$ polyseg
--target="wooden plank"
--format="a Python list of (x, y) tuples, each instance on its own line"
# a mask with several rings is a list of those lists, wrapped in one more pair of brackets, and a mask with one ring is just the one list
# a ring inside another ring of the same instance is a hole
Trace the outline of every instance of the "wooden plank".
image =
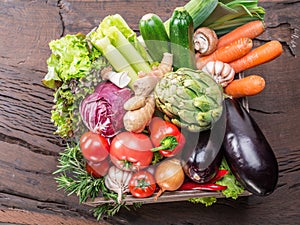
[(1, 43), (0, 47), (1, 61), (1, 65), (7, 65), (18, 68), (28, 68), (32, 69), (31, 74), (27, 74), (29, 79), (36, 71), (46, 71), (47, 68), (45, 59), (50, 52), (49, 50), (48, 43), (53, 39), (59, 38), (62, 34), (63, 31), (58, 8), (53, 5), (48, 4), (44, 1), (23, 1), (17, 0), (15, 1), (1, 1), (0, 14)]
[[(30, 1), (14, 0), (16, 1), (1, 1), (0, 8), (0, 144), (0, 221), (8, 223), (35, 224), (96, 224), (88, 206), (79, 204), (77, 196), (67, 196), (62, 190), (58, 191), (52, 172), (56, 169), (58, 153), (65, 147), (63, 141), (52, 133), (55, 129), (49, 118), (52, 105), (52, 91), (41, 85), (41, 80), (47, 71), (46, 61), (50, 54), (48, 44), (50, 40), (56, 39), (66, 34), (80, 32), (87, 33), (101, 21), (107, 14), (120, 13), (134, 30), (138, 30), (138, 22), (142, 15), (148, 12), (155, 12), (164, 19), (168, 18), (175, 7), (188, 1), (128, 1), (122, 0), (112, 1), (82, 0), (60, 1), (52, 0)], [(215, 205), (208, 207), (187, 202), (161, 203), (145, 205), (135, 211), (130, 205), (131, 212), (124, 209), (115, 217), (101, 220), (100, 224), (248, 224), (286, 224), (297, 224), (299, 217), (300, 179), (299, 175), (300, 165), (299, 133), (300, 121), (298, 117), (300, 110), (299, 74), (300, 69), (299, 58), (299, 28), (300, 18), (298, 14), (299, 1), (265, 0), (260, 3), (266, 10), (267, 31), (254, 41), (256, 46), (273, 39), (279, 39), (284, 47), (284, 54), (274, 61), (246, 72), (246, 74), (257, 73), (265, 77), (267, 84), (266, 89), (260, 95), (249, 98), (250, 112), (261, 127), (273, 148), (279, 162), (280, 173), (278, 187), (274, 193), (267, 197), (242, 197), (237, 200), (219, 199)]]
[[(82, 32), (86, 34), (94, 27), (98, 26), (100, 22), (105, 16), (114, 14), (119, 13), (122, 17), (126, 18), (127, 22), (133, 30), (138, 31), (138, 23), (141, 17), (145, 14), (150, 12), (154, 12), (158, 15), (164, 20), (168, 19), (171, 15), (173, 10), (175, 7), (184, 5), (188, 0), (181, 1), (177, 0), (170, 1), (166, 0), (158, 1), (134, 1), (132, 2), (124, 0), (110, 1), (94, 1), (86, 0), (82, 1), (72, 0), (70, 1), (61, 1), (60, 6), (61, 10), (61, 14), (64, 26), (64, 34), (69, 33), (73, 33)], [(131, 6), (127, 4), (132, 4)]]
[[(13, 209), (6, 209), (0, 211), (0, 215), (1, 221), (7, 223), (28, 224), (37, 224), (50, 225), (59, 224), (64, 225), (62, 224), (69, 225), (69, 224), (76, 225), (105, 225), (109, 223), (104, 222), (100, 222), (88, 220), (84, 218), (77, 218), (66, 216), (51, 214), (45, 214), (29, 211)], [(31, 218), (29, 222), (27, 218)]]

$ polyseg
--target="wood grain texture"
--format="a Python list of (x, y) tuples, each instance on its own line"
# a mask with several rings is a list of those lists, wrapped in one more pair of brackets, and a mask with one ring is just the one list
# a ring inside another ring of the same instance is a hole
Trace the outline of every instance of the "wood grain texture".
[[(47, 71), (46, 61), (50, 54), (48, 43), (69, 33), (88, 32), (100, 22), (106, 15), (118, 13), (122, 15), (133, 29), (138, 31), (138, 21), (146, 12), (155, 12), (164, 19), (168, 18), (174, 8), (188, 1), (171, 1), (163, 0), (159, 1), (107, 0), (103, 1), (91, 0), (42, 0), (28, 1), (0, 1), (0, 148), (0, 222), (27, 224), (96, 224), (89, 207), (78, 203), (77, 196), (67, 196), (62, 190), (58, 191), (52, 172), (56, 169), (58, 153), (63, 150), (63, 141), (52, 133), (56, 129), (50, 121), (50, 113), (53, 97), (52, 92), (40, 83)], [(280, 169), (278, 187), (274, 193), (267, 197), (243, 197), (237, 200), (221, 199), (215, 205), (208, 207), (185, 202), (150, 204), (135, 210), (122, 209), (117, 216), (103, 220), (99, 224), (171, 224), (175, 225), (246, 224), (299, 224), (300, 190), (300, 127), (300, 90), (299, 86), (300, 78), (299, 48), (300, 18), (297, 10), (300, 6), (300, 1), (265, 0), (260, 3), (266, 10), (266, 32), (254, 41), (256, 46), (273, 39), (280, 40), (284, 47), (283, 55), (271, 62), (247, 71), (246, 74), (261, 74), (266, 80), (266, 88), (260, 95), (249, 98), (250, 111), (268, 139), (277, 157)]]

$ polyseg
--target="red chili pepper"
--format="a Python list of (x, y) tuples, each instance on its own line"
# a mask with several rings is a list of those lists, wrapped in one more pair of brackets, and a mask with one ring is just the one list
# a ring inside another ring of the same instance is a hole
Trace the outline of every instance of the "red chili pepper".
[(186, 141), (184, 136), (176, 125), (170, 122), (164, 120), (158, 117), (153, 117), (149, 125), (150, 136), (151, 140), (155, 147), (151, 151), (156, 152), (154, 151), (159, 151), (159, 153), (165, 157), (170, 157), (174, 156), (179, 153), (185, 144), (185, 140)]
[(227, 174), (228, 174), (228, 170), (218, 170), (217, 174), (216, 175), (212, 180), (207, 183), (204, 184), (200, 184), (195, 182), (189, 181), (184, 183), (178, 190), (200, 190), (215, 191), (219, 191), (224, 190), (228, 187), (226, 186), (215, 184), (215, 182), (219, 180)]
[(228, 187), (226, 186), (219, 185), (217, 184), (209, 183), (205, 184), (201, 184), (193, 182), (186, 182), (177, 190), (199, 190), (216, 191), (224, 190)]
[(211, 178), (213, 179), (208, 182), (210, 183), (214, 183), (219, 180), (227, 174), (228, 174), (229, 171), (224, 169), (225, 170), (218, 170), (218, 171), (214, 178)]

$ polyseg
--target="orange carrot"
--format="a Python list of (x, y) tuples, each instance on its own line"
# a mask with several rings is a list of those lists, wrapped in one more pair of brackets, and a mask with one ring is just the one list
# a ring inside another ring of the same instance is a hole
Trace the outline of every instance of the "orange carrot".
[(253, 47), (253, 43), (251, 39), (249, 38), (240, 38), (232, 43), (219, 49), (218, 49), (211, 54), (206, 56), (196, 57), (196, 65), (198, 69), (202, 69), (209, 61), (220, 61), (224, 63), (229, 63), (238, 59), (242, 57), (248, 53), (252, 48)]
[(265, 25), (263, 21), (259, 20), (255, 20), (247, 23), (235, 29), (224, 35), (219, 38), (217, 48), (220, 48), (229, 44), (241, 38), (242, 37), (247, 37), (251, 39), (252, 39), (258, 36), (264, 32), (265, 30)]
[(251, 96), (255, 95), (261, 92), (265, 87), (265, 82), (264, 78), (258, 75), (249, 75), (249, 76), (239, 79), (234, 80), (227, 85), (224, 89), (224, 92), (228, 95), (234, 98), (238, 98), (242, 97)]
[(282, 46), (280, 42), (276, 40), (274, 40), (266, 43), (252, 50), (244, 56), (242, 58), (238, 59), (237, 60), (230, 63), (230, 65), (235, 71), (237, 73), (256, 66), (270, 61), (281, 55), (282, 51), (283, 51)]

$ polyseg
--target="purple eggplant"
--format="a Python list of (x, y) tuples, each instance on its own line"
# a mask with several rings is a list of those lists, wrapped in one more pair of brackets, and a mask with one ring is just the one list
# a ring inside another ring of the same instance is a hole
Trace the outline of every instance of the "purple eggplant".
[(224, 153), (224, 155), (232, 172), (236, 178), (244, 187), (247, 190), (255, 195), (261, 196), (265, 196), (272, 193), (276, 187), (278, 179), (278, 164), (274, 153), (271, 147), (260, 128), (245, 108), (240, 104), (239, 100), (227, 98), (225, 102), (227, 118), (226, 131), (222, 146)]
[(197, 133), (190, 132), (185, 134), (187, 142), (182, 153), (183, 164), (183, 168), (187, 177), (195, 182), (200, 183), (204, 183), (208, 182), (213, 179), (217, 172), (221, 163), (223, 156), (221, 149), (222, 143), (225, 133), (226, 119), (225, 115), (224, 110), (219, 120), (215, 123), (211, 129)]

